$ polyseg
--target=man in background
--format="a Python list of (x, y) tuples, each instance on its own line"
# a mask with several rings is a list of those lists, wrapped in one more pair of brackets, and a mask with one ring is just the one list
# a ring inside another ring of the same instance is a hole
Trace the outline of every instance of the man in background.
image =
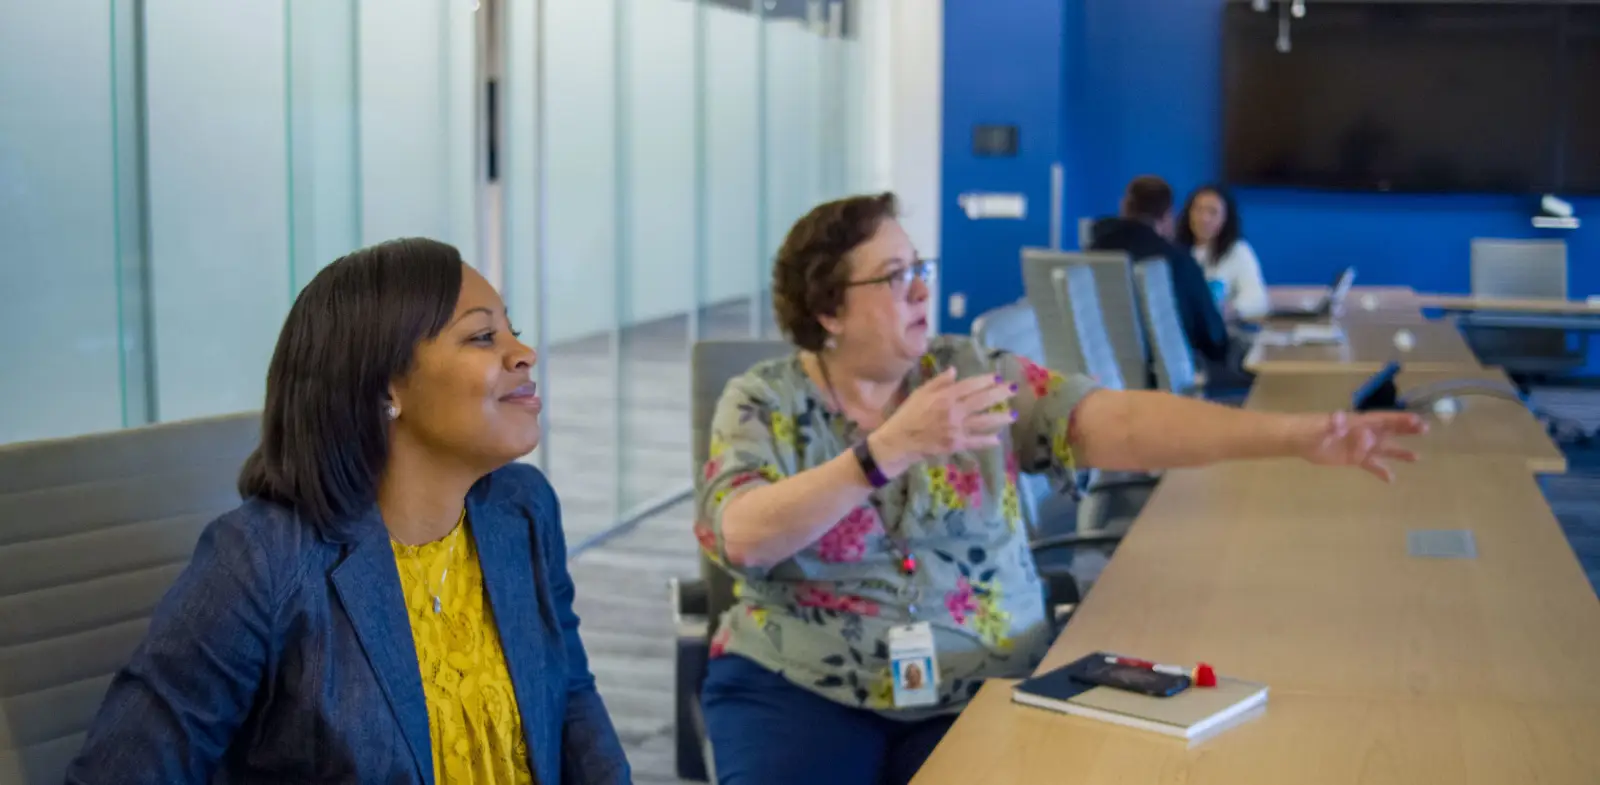
[(1230, 371), (1228, 330), (1200, 266), (1190, 253), (1172, 242), (1175, 229), (1173, 209), (1174, 200), (1172, 188), (1162, 178), (1146, 175), (1134, 179), (1128, 186), (1122, 201), (1120, 216), (1100, 219), (1092, 226), (1090, 250), (1127, 252), (1133, 261), (1164, 257), (1169, 265), (1180, 322), (1195, 353), (1206, 361), (1209, 379), (1214, 382), (1221, 376), (1235, 376)]

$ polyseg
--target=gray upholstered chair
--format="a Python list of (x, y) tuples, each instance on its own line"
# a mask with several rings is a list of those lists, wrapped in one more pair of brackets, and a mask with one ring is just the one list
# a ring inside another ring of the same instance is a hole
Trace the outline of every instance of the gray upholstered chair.
[(1165, 391), (1185, 396), (1200, 395), (1203, 391), (1198, 379), (1191, 349), (1179, 319), (1169, 266), (1165, 259), (1154, 259), (1135, 263), (1135, 275), (1141, 315), (1150, 344), (1157, 387)]
[[(1107, 388), (1123, 389), (1120, 371), (1098, 305), (1099, 289), (1095, 285), (1092, 270), (1085, 266), (1067, 266), (1053, 270), (1052, 277), (1062, 313), (1070, 315), (1086, 374)], [(1153, 491), (1158, 477), (1140, 472), (1103, 472), (1097, 470), (1090, 472), (1083, 499), (1078, 508), (1077, 532), (1082, 535), (1121, 535), (1126, 533)], [(1075, 556), (1073, 569), (1081, 584), (1090, 585), (1098, 572), (1088, 559)]]
[(1113, 344), (1105, 322), (1094, 275), (1091, 269), (1085, 266), (1064, 266), (1052, 270), (1051, 281), (1061, 312), (1070, 323), (1077, 338), (1076, 349), (1080, 358), (1081, 372), (1107, 388), (1123, 389), (1127, 387), (1122, 365), (1118, 362)]
[[(734, 602), (732, 576), (702, 555), (700, 579), (673, 583), (671, 590), (677, 637), (675, 656), (675, 718), (676, 768), (681, 779), (704, 781), (711, 777), (711, 762), (700, 707), (700, 687), (704, 679), (710, 641), (722, 614)], [(691, 427), (692, 475), (697, 477), (709, 456), (710, 429), (717, 405), (729, 381), (763, 361), (793, 352), (788, 342), (764, 340), (699, 341), (691, 350)]]
[(235, 481), (242, 462), (259, 441), (259, 415), (249, 414), (145, 427), (88, 436), (0, 447), (0, 783), (23, 785), (59, 783), (101, 701), (112, 675), (123, 666), (144, 634), (154, 606), (186, 564), (205, 524), (239, 503)]
[[(1473, 295), (1486, 297), (1567, 299), (1568, 253), (1565, 241), (1476, 238), (1471, 243), (1471, 289)], [(1560, 329), (1479, 325), (1477, 314), (1468, 314), (1460, 320), (1466, 337), (1485, 365), (1501, 366), (1516, 376), (1554, 374), (1576, 370), (1586, 362), (1588, 333), (1578, 333), (1573, 344), (1569, 344), (1567, 331)], [(1485, 315), (1483, 321), (1490, 322), (1493, 315)]]
[(992, 350), (1003, 350), (1024, 358), (1041, 365), (1047, 365), (1040, 331), (1034, 310), (1025, 299), (982, 313), (972, 322), (972, 336), (981, 345)]
[(1060, 342), (1077, 340), (1070, 328), (1062, 330), (1057, 315), (1049, 312), (1056, 300), (1051, 290), (1058, 271), (1076, 267), (1086, 268), (1091, 274), (1103, 331), (1109, 343), (1112, 360), (1117, 364), (1123, 388), (1144, 389), (1149, 387), (1149, 350), (1135, 299), (1131, 267), (1127, 254), (1115, 252), (1064, 252), (1041, 249), (1023, 249), (1023, 277), (1028, 299), (1037, 312), (1047, 358), (1055, 369), (1066, 372), (1084, 372), (1081, 368), (1067, 364), (1076, 358)]
[[(1024, 300), (994, 309), (979, 316), (972, 322), (972, 336), (987, 349), (1006, 351), (1047, 367), (1040, 333), (1032, 307)], [(1019, 479), (1024, 518), (1030, 530), (1036, 533), (1066, 533), (1075, 529), (1076, 505), (1069, 496), (1053, 492), (1047, 478), (1032, 474), (1023, 474)], [(1073, 522), (1071, 526), (1058, 525), (1057, 522)]]

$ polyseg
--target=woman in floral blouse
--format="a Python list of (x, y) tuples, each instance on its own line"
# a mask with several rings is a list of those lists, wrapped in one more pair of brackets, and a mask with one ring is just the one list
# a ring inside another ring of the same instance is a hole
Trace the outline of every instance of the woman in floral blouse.
[[(774, 264), (773, 291), (778, 321), (800, 351), (759, 365), (727, 385), (712, 425), (711, 453), (698, 490), (698, 536), (704, 548), (736, 575), (738, 601), (721, 622), (704, 691), (704, 708), (719, 781), (727, 785), (907, 783), (985, 678), (1026, 676), (1051, 642), (1042, 593), (1020, 514), (1018, 471), (1045, 472), (1067, 487), (1077, 469), (1150, 470), (1235, 459), (1299, 456), (1320, 464), (1361, 467), (1388, 480), (1387, 460), (1415, 458), (1388, 439), (1423, 428), (1411, 415), (1295, 415), (1246, 412), (1161, 393), (1101, 390), (1084, 377), (1064, 377), (1010, 354), (987, 352), (967, 337), (928, 337), (930, 264), (917, 259), (889, 194), (840, 200), (817, 207), (792, 228)], [(932, 643), (930, 659), (904, 654), (919, 641)]]

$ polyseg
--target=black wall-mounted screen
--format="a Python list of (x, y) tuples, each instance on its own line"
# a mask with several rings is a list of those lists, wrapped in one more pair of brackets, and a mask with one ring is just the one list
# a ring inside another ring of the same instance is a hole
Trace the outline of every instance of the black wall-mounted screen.
[(1600, 193), (1600, 5), (1587, 5), (1570, 8), (1570, 22), (1565, 46), (1571, 83), (1570, 119), (1566, 126), (1564, 178), (1560, 191), (1576, 193)]
[(1289, 53), (1278, 52), (1279, 12), (1256, 13), (1247, 1), (1226, 7), (1224, 55), (1225, 170), (1235, 184), (1410, 192), (1538, 192), (1600, 190), (1600, 99), (1600, 7), (1589, 5), (1463, 2), (1364, 2), (1310, 3), (1305, 17), (1291, 21)]

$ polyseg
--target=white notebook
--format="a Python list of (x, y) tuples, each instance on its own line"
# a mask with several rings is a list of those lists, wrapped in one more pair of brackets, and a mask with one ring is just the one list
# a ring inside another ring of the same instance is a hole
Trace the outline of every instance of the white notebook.
[(1217, 686), (1209, 688), (1191, 686), (1175, 696), (1159, 698), (1119, 689), (1088, 684), (1074, 679), (1090, 662), (1102, 662), (1108, 655), (1100, 651), (1073, 663), (1016, 685), (1013, 692), (1013, 700), (1018, 703), (1192, 740), (1204, 737), (1228, 727), (1230, 722), (1242, 718), (1266, 704), (1268, 691), (1267, 685), (1219, 676)]

